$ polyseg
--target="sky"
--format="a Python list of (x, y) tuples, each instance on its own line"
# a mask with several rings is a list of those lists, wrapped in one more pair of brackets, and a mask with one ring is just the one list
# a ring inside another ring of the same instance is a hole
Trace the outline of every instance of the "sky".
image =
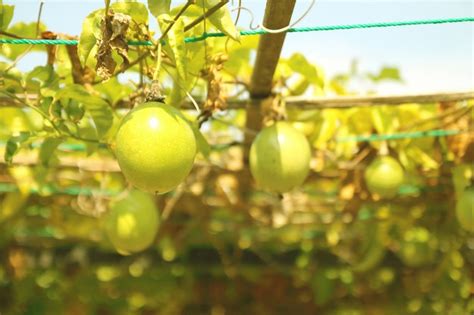
[[(287, 35), (282, 56), (287, 57), (296, 52), (302, 53), (311, 61), (323, 68), (326, 74), (331, 75), (347, 71), (353, 59), (358, 59), (360, 70), (375, 72), (383, 66), (395, 66), (400, 68), (404, 83), (383, 84), (379, 89), (379, 93), (422, 93), (464, 91), (474, 89), (474, 23), (450, 24), (322, 32), (300, 33), (291, 33)], [(297, 27), (327, 25), (439, 18), (465, 17), (474, 16), (474, 1), (466, 0), (423, 1), (403, 0), (392, 1), (386, 0), (347, 0), (343, 1), (331, 0), (317, 0), (314, 6)], [(48, 29), (59, 33), (80, 34), (82, 21), (90, 12), (103, 6), (103, 0), (45, 0), (42, 18)], [(16, 8), (13, 23), (20, 21), (36, 21), (39, 0), (3, 0), (7, 4), (14, 4)], [(262, 21), (265, 5), (263, 0), (243, 0), (243, 5), (254, 13), (256, 23)], [(43, 64), (43, 56), (33, 55), (25, 58), (19, 66), (23, 70), (31, 69), (38, 64)], [(294, 21), (305, 12), (311, 1), (307, 0), (298, 0), (293, 16)], [(243, 12), (238, 26), (248, 30), (250, 19), (248, 14)], [(157, 27), (153, 20), (150, 27)], [(184, 1), (172, 1), (176, 4)]]

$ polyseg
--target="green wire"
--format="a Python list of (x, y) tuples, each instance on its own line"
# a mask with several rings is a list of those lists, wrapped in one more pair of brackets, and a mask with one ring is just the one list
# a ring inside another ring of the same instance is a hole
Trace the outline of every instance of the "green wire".
[[(455, 23), (474, 22), (474, 17), (463, 17), (461, 18), (431, 19), (423, 20), (400, 21), (388, 22), (364, 23), (337, 25), (323, 26), (305, 27), (291, 28), (286, 31), (290, 33), (301, 32), (329, 31), (340, 30), (378, 28), (395, 27), (421, 25)], [(53, 39), (20, 39), (0, 38), (0, 44), (16, 44), (39, 45), (77, 45), (79, 40)], [(227, 36), (221, 32), (212, 32), (210, 33), (204, 33), (199, 36), (189, 37), (185, 38), (184, 42), (189, 43), (201, 41), (211, 37), (222, 37)], [(269, 32), (262, 30), (245, 30), (239, 32), (243, 36), (247, 36), (269, 34)], [(150, 46), (154, 44), (150, 41), (129, 41), (128, 44), (132, 46)]]
[(450, 136), (468, 132), (469, 131), (455, 130), (436, 130), (420, 131), (399, 133), (389, 134), (382, 134), (362, 135), (343, 137), (336, 138), (336, 142), (342, 143), (347, 142), (364, 142), (381, 141), (392, 140), (409, 139), (413, 139), (427, 137), (439, 137)]

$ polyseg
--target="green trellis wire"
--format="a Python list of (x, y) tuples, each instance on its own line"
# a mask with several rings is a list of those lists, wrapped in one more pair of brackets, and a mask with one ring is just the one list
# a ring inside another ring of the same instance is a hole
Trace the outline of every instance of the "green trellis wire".
[[(386, 22), (364, 23), (337, 25), (306, 27), (291, 28), (286, 31), (287, 33), (302, 32), (328, 31), (358, 29), (379, 28), (420, 25), (439, 24), (474, 22), (474, 17), (462, 17), (460, 18), (432, 19)], [(39, 45), (77, 45), (79, 40), (53, 39), (20, 39), (0, 38), (0, 44), (16, 44)], [(209, 33), (204, 33), (199, 36), (185, 38), (184, 42), (189, 43), (201, 41), (211, 37), (222, 37), (227, 36), (221, 32), (211, 32)], [(245, 30), (239, 32), (243, 36), (270, 34), (268, 31), (262, 30)], [(137, 46), (149, 46), (153, 45), (153, 42), (149, 41), (129, 41), (128, 45)]]
[(410, 139), (414, 139), (426, 137), (438, 137), (451, 136), (469, 132), (470, 131), (454, 130), (449, 130), (439, 129), (437, 130), (420, 131), (408, 132), (397, 133), (391, 134), (379, 134), (365, 135), (361, 135), (342, 137), (336, 138), (336, 142), (342, 143), (347, 142), (365, 142), (382, 141), (393, 140)]

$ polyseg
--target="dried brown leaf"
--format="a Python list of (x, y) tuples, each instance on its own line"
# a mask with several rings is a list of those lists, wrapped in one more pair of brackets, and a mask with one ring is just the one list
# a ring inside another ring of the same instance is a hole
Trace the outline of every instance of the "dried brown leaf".
[(114, 50), (122, 57), (124, 66), (129, 65), (128, 52), (128, 47), (126, 38), (126, 34), (131, 21), (131, 17), (121, 13), (115, 13), (110, 9), (108, 13), (103, 19), (101, 24), (102, 30), (102, 37), (99, 41), (99, 46), (96, 57), (97, 59), (97, 63), (96, 68), (97, 74), (107, 80), (114, 74), (117, 64), (114, 60), (112, 54)]

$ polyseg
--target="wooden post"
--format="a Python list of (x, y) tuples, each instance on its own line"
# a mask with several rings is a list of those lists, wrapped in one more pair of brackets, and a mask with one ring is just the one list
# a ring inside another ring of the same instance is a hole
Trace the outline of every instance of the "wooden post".
[[(286, 32), (275, 34), (266, 34), (261, 36), (259, 42), (256, 59), (250, 85), (250, 96), (252, 100), (261, 100), (266, 98), (271, 95), (273, 82), (274, 73), (279, 60), (286, 34)], [(296, 0), (268, 0), (266, 4), (265, 14), (263, 24), (266, 28), (277, 29), (285, 27), (290, 23)], [(261, 120), (260, 106), (253, 101), (247, 105), (247, 114), (246, 127), (253, 130), (259, 130), (261, 126)], [(248, 148), (252, 140), (251, 136), (247, 135), (245, 139), (246, 145), (244, 155), (246, 161), (248, 157)]]

